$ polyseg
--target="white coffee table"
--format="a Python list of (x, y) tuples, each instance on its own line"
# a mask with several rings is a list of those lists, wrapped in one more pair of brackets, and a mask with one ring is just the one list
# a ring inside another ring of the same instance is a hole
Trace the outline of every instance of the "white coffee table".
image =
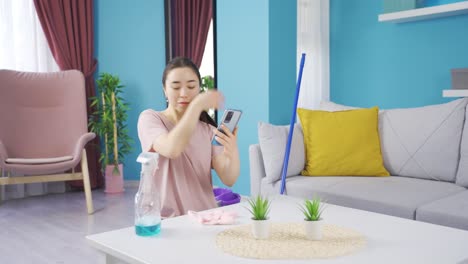
[[(468, 258), (468, 231), (441, 226), (359, 210), (329, 204), (323, 215), (326, 223), (333, 224), (354, 229), (367, 237), (367, 247), (351, 255), (328, 259), (302, 260), (294, 260), (294, 263), (392, 263), (459, 263)], [(259, 260), (242, 258), (223, 253), (216, 245), (215, 240), (217, 233), (233, 226), (203, 226), (193, 221), (187, 215), (175, 218), (163, 220), (161, 234), (155, 237), (140, 237), (136, 235), (132, 227), (86, 236), (89, 244), (106, 254), (106, 263), (218, 263), (291, 263), (291, 260)], [(298, 209), (301, 200), (285, 196), (278, 196), (273, 198), (272, 206), (270, 215), (272, 222), (302, 222), (303, 217)], [(238, 224), (245, 224), (250, 222), (249, 215), (245, 202), (223, 208), (227, 210), (239, 211)]]

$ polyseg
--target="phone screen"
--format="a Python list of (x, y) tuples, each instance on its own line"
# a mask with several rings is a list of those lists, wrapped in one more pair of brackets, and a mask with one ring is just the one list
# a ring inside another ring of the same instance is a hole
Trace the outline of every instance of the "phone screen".
[[(222, 124), (226, 126), (232, 133), (239, 121), (242, 114), (242, 110), (230, 109), (226, 109), (224, 112), (223, 116), (220, 123), (219, 122), (218, 129), (219, 131), (225, 134), (225, 133), (221, 127)], [(222, 145), (219, 143), (213, 138), (212, 140), (212, 144), (217, 145)]]

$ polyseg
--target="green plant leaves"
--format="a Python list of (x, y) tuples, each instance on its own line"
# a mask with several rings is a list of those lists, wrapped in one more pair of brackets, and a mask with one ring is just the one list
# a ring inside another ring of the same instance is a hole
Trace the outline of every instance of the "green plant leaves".
[(202, 79), (202, 84), (201, 82), (200, 88), (201, 92), (206, 92), (206, 91), (214, 89), (214, 78), (212, 76), (208, 75), (206, 76), (204, 76), (200, 79)]
[[(121, 95), (125, 86), (121, 84), (119, 77), (108, 73), (101, 73), (97, 81), (97, 96), (89, 98), (91, 107), (94, 108), (89, 120), (88, 125), (91, 131), (99, 135), (103, 146), (101, 149), (100, 161), (103, 169), (108, 165), (113, 164), (117, 166), (125, 158), (123, 157), (132, 151), (132, 145), (133, 141), (128, 134), (129, 132), (126, 126), (128, 115), (129, 105)], [(118, 152), (117, 157), (114, 153), (114, 142), (117, 141)], [(115, 99), (115, 106), (113, 107), (112, 99), (113, 95)], [(118, 137), (114, 138), (114, 128)], [(112, 173), (118, 172), (118, 169)], [(115, 114), (113, 111), (115, 108)]]
[(112, 173), (113, 176), (120, 176), (121, 174), (121, 173), (119, 169), (118, 164), (116, 165), (115, 163), (114, 166)]
[(262, 198), (260, 195), (256, 197), (249, 199), (248, 202), (250, 206), (250, 208), (248, 208), (249, 211), (252, 215), (252, 219), (255, 220), (264, 220), (268, 219), (268, 216), (271, 202), (266, 198)]
[(300, 208), (304, 215), (306, 221), (316, 221), (320, 220), (321, 216), (322, 213), (324, 209), (323, 204), (320, 198), (316, 197), (311, 200), (305, 200), (305, 201), (302, 207)]

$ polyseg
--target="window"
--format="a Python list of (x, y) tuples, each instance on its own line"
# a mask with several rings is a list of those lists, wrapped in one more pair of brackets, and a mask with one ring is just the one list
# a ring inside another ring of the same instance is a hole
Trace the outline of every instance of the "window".
[[(208, 76), (215, 77), (215, 73), (214, 68), (215, 68), (214, 57), (214, 51), (213, 30), (213, 20), (212, 18), (210, 25), (204, 52), (202, 62), (199, 70), (202, 77)], [(213, 109), (209, 109), (208, 113), (215, 121), (216, 119), (216, 111)], [(213, 79), (213, 85), (215, 84)], [(215, 85), (214, 88), (218, 88)]]
[[(200, 68), (199, 68), (202, 79), (202, 83), (204, 83), (204, 77), (211, 76), (213, 85), (212, 87), (216, 89), (216, 42), (216, 0), (212, 0), (212, 18), (209, 26), (207, 38), (205, 45), (205, 49), (202, 58)], [(181, 14), (176, 14), (174, 10), (181, 10), (176, 8), (178, 4), (183, 5), (187, 4), (187, 1), (165, 0), (165, 10), (166, 32), (166, 62), (175, 57), (173, 51), (175, 38), (173, 34), (174, 30), (178, 27), (177, 22), (174, 17)], [(210, 2), (204, 2), (203, 8), (201, 14), (205, 17), (204, 15), (209, 14), (209, 10), (206, 4)], [(215, 121), (217, 117), (217, 113), (213, 108), (208, 112)], [(185, 27), (180, 27), (184, 30), (191, 30)], [(201, 59), (199, 53), (197, 55), (197, 60)], [(206, 31), (206, 28), (202, 29)], [(181, 44), (186, 44), (182, 43), (178, 43)]]

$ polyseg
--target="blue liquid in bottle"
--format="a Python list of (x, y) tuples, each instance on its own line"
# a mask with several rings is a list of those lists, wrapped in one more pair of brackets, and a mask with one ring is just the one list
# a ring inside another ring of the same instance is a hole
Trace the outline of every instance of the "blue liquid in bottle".
[(142, 236), (151, 236), (159, 234), (161, 230), (161, 225), (159, 222), (159, 224), (148, 226), (139, 225), (135, 225), (135, 231), (137, 235)]

